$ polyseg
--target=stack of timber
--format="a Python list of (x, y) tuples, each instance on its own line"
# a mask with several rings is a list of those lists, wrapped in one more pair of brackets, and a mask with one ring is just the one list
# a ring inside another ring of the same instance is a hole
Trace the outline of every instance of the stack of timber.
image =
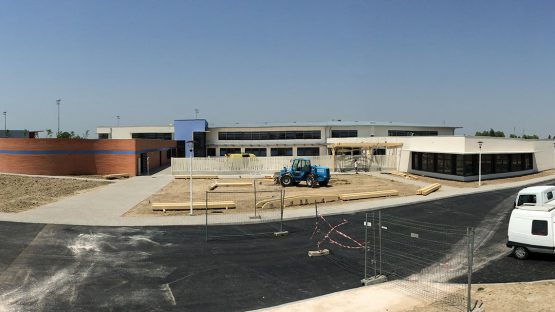
[(421, 188), (416, 191), (416, 195), (421, 195), (425, 196), (440, 189), (441, 185), (441, 184), (438, 183), (434, 183), (422, 188)]
[(365, 199), (383, 197), (398, 196), (400, 191), (396, 190), (385, 190), (381, 191), (367, 192), (340, 194), (338, 198), (344, 201), (352, 200)]
[[(193, 202), (193, 210), (200, 210), (209, 209), (220, 210), (235, 209), (237, 204), (233, 201), (220, 201), (218, 202)], [(153, 211), (164, 211), (162, 212), (171, 211), (179, 211), (190, 210), (190, 206), (189, 202), (181, 202), (177, 203), (152, 203)]]

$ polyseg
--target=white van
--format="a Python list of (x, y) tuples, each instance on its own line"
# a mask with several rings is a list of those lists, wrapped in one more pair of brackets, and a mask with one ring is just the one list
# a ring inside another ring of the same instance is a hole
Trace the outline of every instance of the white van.
[(555, 213), (555, 202), (554, 198), (555, 190), (555, 186), (537, 186), (523, 189), (519, 193), (515, 201), (515, 208), (511, 214), (508, 230), (508, 238), (507, 247), (513, 248), (513, 253), (516, 258), (521, 259), (526, 259), (530, 252), (545, 253), (555, 254), (555, 237), (554, 233)]

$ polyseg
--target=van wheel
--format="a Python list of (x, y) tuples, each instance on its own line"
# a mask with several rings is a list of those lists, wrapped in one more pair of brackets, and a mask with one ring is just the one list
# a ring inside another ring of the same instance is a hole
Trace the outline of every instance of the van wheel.
[(529, 251), (524, 247), (520, 247), (520, 246), (518, 247), (514, 247), (513, 253), (516, 258), (520, 260), (524, 260), (528, 258), (529, 254)]

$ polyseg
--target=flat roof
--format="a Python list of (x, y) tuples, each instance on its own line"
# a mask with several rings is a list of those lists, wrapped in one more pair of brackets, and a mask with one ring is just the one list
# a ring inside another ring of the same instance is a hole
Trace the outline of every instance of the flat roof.
[(458, 126), (436, 125), (420, 124), (412, 123), (390, 122), (366, 121), (353, 121), (333, 120), (331, 121), (321, 121), (295, 122), (297, 121), (289, 122), (249, 122), (241, 123), (243, 122), (227, 123), (209, 123), (209, 128), (245, 128), (268, 127), (300, 127), (307, 126), (305, 127), (314, 126), (320, 127), (333, 126), (388, 126), (411, 127), (445, 128), (452, 129), (463, 128)]

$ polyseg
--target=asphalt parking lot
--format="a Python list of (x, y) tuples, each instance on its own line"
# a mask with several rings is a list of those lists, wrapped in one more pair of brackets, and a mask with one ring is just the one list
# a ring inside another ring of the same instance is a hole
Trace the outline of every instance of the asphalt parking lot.
[[(285, 223), (291, 235), (281, 238), (270, 236), (216, 238), (206, 242), (203, 227), (98, 227), (10, 223), (0, 222), (0, 310), (48, 310), (165, 311), (169, 310), (238, 311), (266, 307), (360, 286), (363, 268), (362, 250), (343, 249), (331, 246), (333, 253), (330, 257), (308, 258), (307, 251), (315, 248), (315, 242), (310, 238), (314, 228), (314, 219), (304, 219)], [(389, 214), (420, 221), (453, 225), (484, 226), (484, 220), (506, 218), (512, 207), (512, 199), (518, 190), (511, 189), (493, 192), (456, 197), (437, 201), (388, 209)], [(501, 253), (474, 274), (474, 282), (497, 282), (520, 281), (555, 278), (554, 257), (538, 256), (526, 261), (520, 261)], [(364, 213), (326, 217), (333, 224), (347, 220), (344, 231), (356, 240), (361, 240)], [(218, 226), (210, 229), (210, 234), (216, 236), (240, 231), (244, 233), (255, 232), (264, 225)], [(504, 243), (506, 228), (503, 220), (497, 230), (483, 244), (482, 248), (499, 248)], [(492, 211), (497, 212), (492, 219)]]

